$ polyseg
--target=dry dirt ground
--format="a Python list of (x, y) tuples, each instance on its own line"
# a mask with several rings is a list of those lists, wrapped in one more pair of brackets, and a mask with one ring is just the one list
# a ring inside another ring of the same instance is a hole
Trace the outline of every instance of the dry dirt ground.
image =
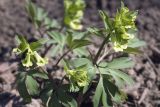
[[(136, 56), (131, 56), (135, 59), (136, 64), (134, 68), (129, 70), (128, 73), (133, 77), (135, 81), (135, 85), (124, 90), (128, 93), (128, 100), (118, 107), (160, 107), (160, 0), (125, 0), (127, 5), (130, 9), (139, 10), (138, 18), (136, 22), (139, 30), (138, 37), (141, 39), (146, 41), (147, 46), (142, 49), (144, 54)], [(33, 100), (31, 104), (24, 104), (18, 94), (15, 88), (15, 77), (17, 66), (17, 60), (11, 52), (12, 48), (16, 46), (15, 43), (14, 38), (16, 34), (24, 34), (27, 38), (31, 38), (34, 33), (34, 29), (28, 18), (28, 17), (25, 11), (25, 0), (0, 0), (0, 107), (40, 107), (41, 105), (39, 100)], [(98, 15), (98, 8), (105, 10), (111, 15), (115, 13), (117, 8), (120, 4), (120, 0), (104, 0), (101, 6), (96, 4), (96, 0), (86, 0), (87, 6), (85, 12), (85, 17), (83, 21), (85, 27), (90, 26), (101, 26), (102, 23)], [(60, 21), (62, 20), (63, 12), (63, 6), (61, 0), (32, 0), (37, 4), (42, 7), (44, 7), (46, 11), (48, 11), (50, 17), (57, 19)], [(89, 105), (85, 107), (93, 107)]]

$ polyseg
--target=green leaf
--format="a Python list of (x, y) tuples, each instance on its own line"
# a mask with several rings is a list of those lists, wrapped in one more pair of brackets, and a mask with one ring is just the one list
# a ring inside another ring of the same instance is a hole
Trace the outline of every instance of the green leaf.
[(139, 49), (135, 48), (128, 47), (127, 49), (124, 49), (124, 52), (132, 54), (142, 54), (142, 53)]
[(58, 95), (59, 99), (65, 107), (77, 107), (77, 103), (75, 99), (66, 93), (63, 89), (59, 89), (58, 91)]
[(73, 38), (71, 34), (69, 33), (67, 37), (67, 44), (70, 48), (71, 47), (73, 42)]
[(56, 32), (51, 31), (53, 32), (48, 32), (49, 36), (53, 38), (53, 41), (54, 39), (57, 43), (62, 44), (63, 37), (65, 37), (62, 33)]
[(30, 95), (38, 95), (39, 93), (39, 85), (35, 79), (33, 79), (33, 77), (29, 75), (28, 76), (27, 74), (25, 83), (28, 91)]
[(51, 52), (54, 53), (50, 55), (55, 56), (56, 53), (56, 55), (60, 53), (61, 55), (63, 53), (66, 41), (66, 36), (61, 33), (57, 32), (48, 32), (48, 35), (52, 38), (54, 38), (52, 40), (56, 46), (57, 47), (52, 48)]
[(38, 21), (42, 22), (44, 18), (46, 18), (48, 14), (41, 8), (39, 8), (35, 6), (37, 8), (36, 19)]
[(51, 86), (47, 86), (46, 88), (41, 91), (40, 96), (41, 99), (44, 104), (48, 107), (48, 104), (52, 94), (53, 90)]
[(104, 76), (103, 78), (103, 85), (106, 92), (107, 94), (108, 90), (112, 96), (115, 96), (118, 91), (118, 87), (116, 86), (106, 78)]
[(96, 28), (91, 28), (91, 27), (87, 29), (91, 34), (94, 34), (98, 36), (103, 36), (103, 33), (100, 29)]
[(108, 63), (108, 68), (114, 69), (118, 69), (129, 68), (134, 66), (134, 62), (129, 58), (125, 57), (120, 57), (122, 58), (112, 59), (114, 60)]
[(25, 51), (28, 46), (28, 43), (24, 37), (25, 36), (17, 36), (17, 38), (20, 43), (19, 47), (18, 47), (23, 53)]
[(69, 64), (76, 68), (83, 66), (88, 64), (91, 65), (91, 63), (89, 59), (85, 58), (76, 58), (74, 59), (69, 61)]
[(80, 57), (85, 56), (87, 57), (89, 54), (89, 53), (86, 49), (85, 47), (79, 47), (81, 48), (77, 48), (73, 50), (73, 53), (78, 56)]
[(62, 106), (59, 101), (58, 97), (56, 93), (53, 93), (49, 101), (48, 106), (49, 107), (62, 107)]
[(103, 19), (106, 30), (112, 31), (112, 27), (111, 23), (112, 23), (108, 15), (104, 12), (100, 10), (99, 13), (100, 14), (102, 19)]
[(21, 41), (17, 35), (16, 34), (15, 38), (17, 45), (20, 45)]
[(35, 70), (31, 70), (33, 71), (29, 71), (28, 74), (29, 75), (33, 77), (43, 78), (44, 79), (48, 79), (48, 77), (47, 73), (41, 72), (43, 71)]
[(51, 19), (47, 17), (44, 19), (44, 24), (46, 29), (49, 30), (53, 28), (57, 28), (60, 29), (60, 25), (59, 24), (55, 19)]
[(126, 100), (127, 97), (125, 93), (121, 91), (117, 92), (119, 93), (115, 93), (117, 94), (113, 97), (112, 97), (115, 102), (120, 104), (121, 103)]
[(120, 77), (111, 73), (111, 74), (115, 80), (115, 84), (120, 88), (123, 88), (125, 86), (126, 82)]
[(110, 69), (110, 72), (111, 74), (121, 78), (122, 79), (129, 85), (133, 85), (134, 81), (133, 80), (130, 76), (123, 72), (119, 70)]
[(22, 72), (18, 74), (17, 77), (17, 88), (20, 95), (23, 99), (24, 101), (30, 103), (31, 101), (31, 97), (28, 92), (27, 89), (26, 84), (25, 86), (25, 81), (26, 77), (25, 79), (26, 73), (24, 72)]
[(61, 48), (60, 44), (59, 46), (58, 44), (57, 46), (52, 48), (49, 54), (50, 54), (50, 56), (54, 57), (55, 55), (56, 57), (57, 53)]
[(101, 77), (100, 79), (96, 89), (95, 94), (93, 98), (93, 103), (94, 107), (99, 107), (99, 103), (102, 95), (103, 89), (103, 79)]
[(139, 38), (135, 38), (128, 41), (128, 47), (135, 48), (143, 46), (147, 45), (146, 44), (145, 42), (138, 39)]
[(112, 107), (112, 106), (111, 95), (110, 97), (109, 92), (106, 93), (103, 87), (102, 97), (101, 100), (102, 98), (102, 103), (104, 107)]
[(43, 39), (39, 39), (38, 41), (30, 43), (30, 47), (32, 51), (36, 51), (42, 47), (42, 45), (43, 45), (49, 40), (45, 38), (41, 38)]
[(27, 2), (26, 9), (32, 20), (33, 20), (36, 15), (36, 10), (35, 5), (30, 1), (32, 0), (28, 0)]
[(85, 46), (90, 45), (92, 43), (88, 40), (78, 40), (76, 38), (73, 42), (72, 46), (70, 47), (73, 49), (74, 49)]
[(82, 30), (81, 32), (79, 31), (70, 30), (67, 32), (70, 32), (73, 37), (73, 39), (86, 39), (88, 36), (88, 32), (86, 31), (83, 32)]

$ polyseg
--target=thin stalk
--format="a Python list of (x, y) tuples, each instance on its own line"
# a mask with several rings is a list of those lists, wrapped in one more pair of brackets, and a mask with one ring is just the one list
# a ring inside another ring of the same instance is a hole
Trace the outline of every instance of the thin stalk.
[(108, 35), (103, 41), (94, 59), (93, 62), (94, 66), (96, 64), (99, 57), (101, 53), (101, 51), (102, 51), (104, 46), (105, 46), (107, 40), (108, 42), (110, 35), (109, 33)]
[(58, 60), (55, 65), (56, 67), (62, 59), (71, 51), (70, 49), (64, 53)]

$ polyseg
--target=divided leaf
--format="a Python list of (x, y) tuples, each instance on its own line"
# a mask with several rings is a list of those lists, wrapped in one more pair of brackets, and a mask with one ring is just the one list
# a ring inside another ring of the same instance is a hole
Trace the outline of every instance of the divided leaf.
[(27, 75), (26, 78), (25, 83), (29, 94), (32, 95), (38, 95), (39, 93), (39, 85), (35, 79), (31, 76)]
[(128, 46), (128, 47), (135, 48), (143, 46), (147, 45), (146, 44), (144, 41), (137, 39), (139, 38), (135, 38), (130, 40), (129, 39)]
[(113, 77), (118, 80), (119, 80), (118, 83), (119, 81), (120, 83), (119, 77), (120, 78), (124, 81), (129, 85), (132, 85), (134, 82), (132, 78), (130, 76), (123, 72), (119, 70), (111, 69), (110, 70), (111, 75), (115, 75)]
[(17, 76), (17, 88), (20, 95), (23, 99), (24, 101), (30, 103), (31, 101), (31, 97), (28, 92), (27, 88), (25, 84), (25, 75), (26, 75), (23, 71), (21, 74), (20, 72)]
[(125, 57), (120, 57), (122, 58), (113, 59), (113, 61), (109, 62), (107, 66), (109, 67), (107, 68), (116, 69), (120, 69), (129, 68), (134, 66), (134, 62), (129, 58)]
[(47, 39), (44, 38), (40, 39), (38, 41), (34, 42), (33, 41), (30, 45), (30, 47), (32, 51), (36, 51), (42, 47), (42, 45), (43, 45), (49, 40)]
[(61, 103), (59, 101), (58, 97), (56, 93), (53, 93), (49, 101), (48, 106), (49, 107), (62, 107)]
[(93, 103), (94, 107), (98, 107), (100, 102), (101, 97), (103, 92), (103, 79), (101, 78), (100, 77), (99, 82), (96, 89), (95, 94), (93, 98)]
[(101, 11), (99, 11), (99, 13), (101, 16), (101, 17), (103, 20), (106, 30), (112, 31), (112, 22), (109, 17), (105, 12)]
[(33, 70), (29, 72), (28, 71), (28, 75), (33, 76), (31, 77), (36, 77), (46, 79), (48, 79), (48, 77), (47, 73), (42, 72), (37, 70)]
[(48, 87), (44, 89), (43, 89), (40, 94), (40, 97), (43, 103), (48, 107), (48, 104), (52, 94), (53, 90), (53, 88), (52, 87)]
[(63, 89), (59, 89), (58, 91), (58, 95), (59, 99), (65, 107), (77, 107), (77, 103), (75, 99), (66, 93)]

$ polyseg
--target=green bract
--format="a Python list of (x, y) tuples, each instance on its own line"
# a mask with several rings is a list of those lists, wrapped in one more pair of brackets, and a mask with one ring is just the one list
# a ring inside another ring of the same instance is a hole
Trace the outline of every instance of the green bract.
[(83, 15), (83, 11), (85, 7), (85, 3), (84, 0), (64, 0), (64, 6), (65, 10), (64, 23), (69, 27), (75, 30), (81, 30), (83, 26), (82, 27), (81, 22)]
[(80, 69), (78, 70), (66, 70), (66, 73), (68, 77), (73, 84), (76, 83), (79, 87), (83, 87), (88, 85), (88, 78), (87, 71), (83, 70), (84, 69)]
[[(137, 30), (135, 24), (135, 20), (138, 12), (136, 11), (129, 11), (129, 10), (126, 6), (125, 8), (122, 2), (122, 5), (120, 9), (121, 10), (118, 10), (114, 19), (113, 20), (109, 18), (107, 14), (105, 12), (101, 11), (100, 10), (100, 14), (103, 20), (105, 25), (105, 29), (107, 34), (110, 34), (111, 41), (112, 41), (114, 46), (113, 47), (116, 52), (121, 51), (123, 51), (128, 48), (128, 42), (134, 38)], [(89, 30), (94, 33), (95, 33), (99, 34), (98, 30), (96, 33), (94, 29)]]
[[(32, 42), (30, 46), (29, 44), (25, 39), (24, 37), (20, 36), (18, 36), (18, 39), (20, 43), (18, 47), (19, 48), (14, 48), (13, 51), (15, 53), (18, 55), (24, 55), (25, 57), (22, 61), (22, 65), (26, 67), (31, 67), (34, 63), (39, 66), (43, 66), (48, 63), (48, 62), (47, 58), (43, 58), (35, 51), (34, 50), (40, 46), (40, 45), (39, 41), (36, 42)], [(41, 42), (43, 41), (41, 40), (40, 40)]]

